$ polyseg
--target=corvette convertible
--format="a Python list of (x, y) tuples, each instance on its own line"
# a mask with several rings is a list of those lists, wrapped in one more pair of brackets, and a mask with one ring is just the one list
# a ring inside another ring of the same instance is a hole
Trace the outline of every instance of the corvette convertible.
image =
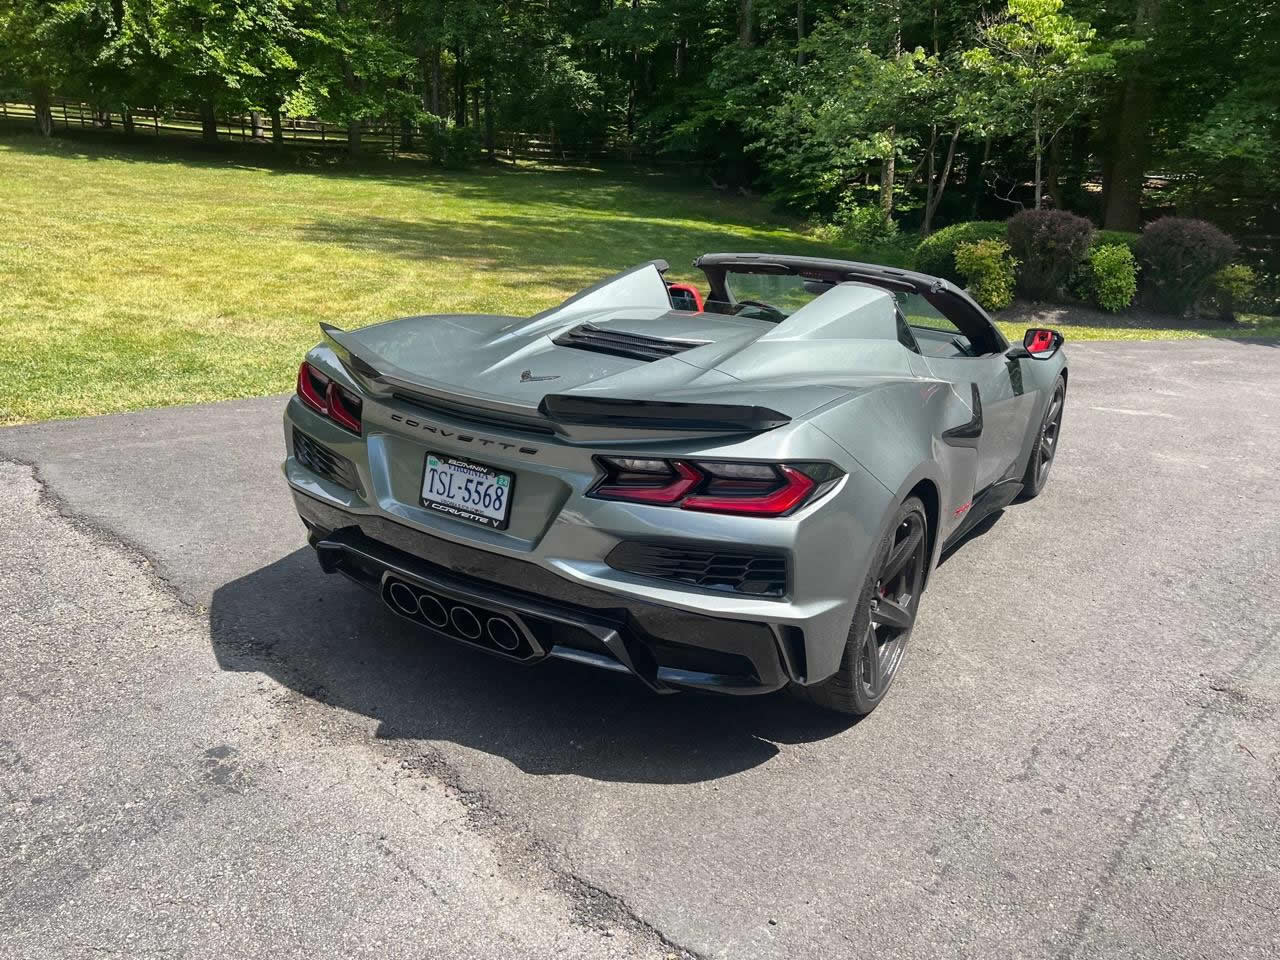
[(392, 611), (428, 632), (525, 664), (556, 658), (631, 675), (657, 693), (688, 689), (753, 694), (787, 688), (826, 708), (859, 716), (875, 709), (900, 671), (924, 591), (939, 557), (990, 514), (1044, 489), (1059, 441), (1069, 371), (1059, 332), (1034, 328), (1012, 347), (975, 300), (943, 279), (877, 265), (800, 256), (720, 253), (698, 257), (699, 282), (669, 281), (667, 263), (657, 259), (619, 273), (532, 317), (445, 315), (409, 317), (349, 331), (322, 324), (323, 341), (307, 354), (284, 416), (286, 478), (321, 565), (373, 590)]

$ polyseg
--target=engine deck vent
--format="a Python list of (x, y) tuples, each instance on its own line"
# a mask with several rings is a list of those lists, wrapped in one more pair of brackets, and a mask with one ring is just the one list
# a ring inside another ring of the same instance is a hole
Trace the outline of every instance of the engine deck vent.
[(555, 338), (553, 342), (557, 345), (646, 361), (656, 361), (705, 344), (700, 341), (686, 341), (666, 339), (604, 329), (589, 323), (583, 323)]
[(626, 541), (617, 545), (606, 558), (606, 563), (615, 569), (638, 575), (688, 583), (701, 587), (765, 597), (783, 597), (787, 591), (788, 561), (784, 554), (664, 543)]

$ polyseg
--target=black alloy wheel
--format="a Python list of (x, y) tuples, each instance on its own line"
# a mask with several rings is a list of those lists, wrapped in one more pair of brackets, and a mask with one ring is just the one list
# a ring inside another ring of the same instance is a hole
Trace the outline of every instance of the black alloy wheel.
[(878, 548), (859, 596), (839, 668), (828, 678), (812, 685), (792, 687), (795, 694), (827, 709), (854, 716), (868, 715), (881, 702), (901, 669), (918, 611), (930, 557), (927, 515), (920, 498), (909, 497), (897, 510), (891, 527)]
[(1065, 402), (1065, 382), (1060, 376), (1056, 382), (1030, 456), (1023, 482), (1022, 500), (1026, 500), (1037, 496), (1044, 488), (1058, 448)]

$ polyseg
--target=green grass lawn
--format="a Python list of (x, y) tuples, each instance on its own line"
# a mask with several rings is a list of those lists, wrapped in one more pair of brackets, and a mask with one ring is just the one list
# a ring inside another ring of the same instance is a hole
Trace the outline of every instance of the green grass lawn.
[[(665, 257), (684, 276), (697, 253), (726, 249), (853, 255), (812, 241), (754, 201), (706, 189), (692, 189), (667, 175), (588, 169), (486, 169), (462, 173), (433, 171), (402, 163), (357, 172), (341, 167), (273, 168), (254, 159), (268, 150), (212, 155), (152, 143), (131, 147), (87, 137), (46, 141), (7, 133), (0, 145), (0, 424), (271, 393), (289, 389), (301, 354), (318, 339), (318, 321), (349, 327), (406, 314), (463, 311), (527, 314), (545, 308), (604, 275), (648, 258)], [(1204, 335), (1197, 330), (1093, 326), (1068, 329), (1068, 337)]]

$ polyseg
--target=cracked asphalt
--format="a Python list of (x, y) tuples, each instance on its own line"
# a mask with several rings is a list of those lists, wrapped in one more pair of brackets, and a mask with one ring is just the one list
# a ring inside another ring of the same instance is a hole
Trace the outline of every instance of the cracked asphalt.
[(873, 717), (853, 725), (817, 715), (787, 698), (652, 697), (629, 681), (561, 663), (529, 670), (421, 636), (352, 585), (319, 573), (280, 477), (280, 397), (0, 430), (0, 957), (659, 957), (787, 958), (904, 957), (1277, 957), (1280, 948), (1280, 349), (1272, 344), (1204, 341), (1074, 344), (1062, 447), (1048, 490), (1034, 503), (1013, 506), (942, 563), (927, 592), (904, 676)]

